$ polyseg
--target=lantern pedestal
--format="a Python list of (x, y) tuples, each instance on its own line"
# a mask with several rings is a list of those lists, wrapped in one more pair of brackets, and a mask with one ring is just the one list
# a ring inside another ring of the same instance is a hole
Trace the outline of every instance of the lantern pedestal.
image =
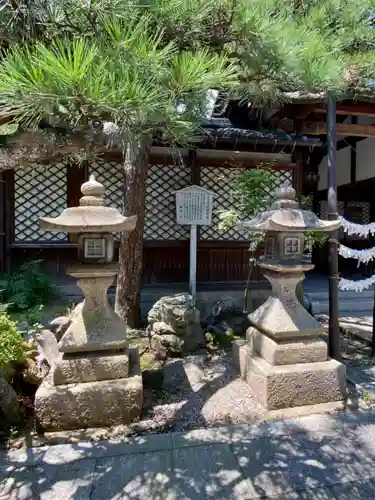
[[(142, 381), (138, 351), (129, 349), (129, 375), (125, 378), (113, 378), (115, 370), (110, 370), (106, 375), (112, 375), (105, 380), (56, 385), (50, 376), (45, 379), (36, 393), (35, 404), (38, 425), (41, 430), (46, 431), (70, 430), (83, 428), (100, 427), (123, 424), (128, 424), (140, 418), (143, 396)], [(82, 358), (81, 362), (76, 365), (85, 370), (87, 366), (91, 367), (90, 358)], [(117, 377), (122, 375), (121, 370), (117, 373)], [(105, 358), (101, 358), (102, 368)]]
[(59, 350), (64, 353), (75, 353), (82, 352), (123, 350), (127, 348), (126, 333), (126, 325), (108, 303), (108, 289), (112, 284), (118, 271), (118, 263), (113, 263), (105, 265), (90, 265), (84, 264), (70, 267), (67, 274), (77, 279), (77, 284), (84, 293), (84, 301), (78, 305), (71, 314), (71, 324), (59, 343)]
[(108, 304), (107, 291), (117, 273), (118, 264), (108, 264), (103, 266), (87, 265), (76, 266), (69, 269), (68, 274), (75, 277), (85, 296), (84, 300), (71, 312), (71, 324), (58, 344), (61, 355), (47, 378), (36, 392), (35, 407), (40, 427), (45, 430), (59, 430), (112, 425), (129, 423), (139, 417), (142, 405), (142, 381), (137, 350), (133, 350), (130, 357), (126, 339), (126, 325)]
[(247, 317), (252, 326), (246, 332), (247, 342), (237, 342), (234, 346), (234, 353), (237, 365), (242, 377), (246, 380), (259, 403), (268, 410), (275, 410), (343, 401), (346, 389), (345, 367), (339, 361), (328, 359), (327, 346), (320, 336), (324, 330), (323, 326), (304, 309), (296, 295), (296, 286), (304, 277), (305, 266), (269, 266), (260, 264), (265, 270), (264, 275), (272, 283), (272, 293), (265, 303)]
[(112, 263), (105, 265), (83, 265), (71, 267), (67, 273), (78, 279), (77, 283), (83, 291), (85, 298), (71, 313), (71, 324), (59, 343), (60, 358), (36, 393), (35, 404), (39, 425), (44, 430), (56, 430), (115, 425), (129, 423), (139, 417), (142, 405), (142, 383), (138, 351), (133, 349), (130, 357), (126, 339), (126, 325), (108, 303), (107, 292), (117, 273), (118, 264)]

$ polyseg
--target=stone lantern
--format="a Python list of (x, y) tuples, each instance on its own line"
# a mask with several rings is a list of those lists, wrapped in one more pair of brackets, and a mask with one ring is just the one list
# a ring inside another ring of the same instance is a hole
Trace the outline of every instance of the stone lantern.
[(313, 212), (301, 210), (295, 198), (295, 191), (291, 186), (285, 185), (275, 191), (275, 200), (270, 209), (251, 220), (241, 224), (251, 232), (265, 232), (265, 248), (264, 255), (257, 263), (272, 286), (271, 294), (265, 303), (248, 316), (250, 326), (246, 334), (246, 341), (234, 342), (234, 361), (246, 381), (261, 404), (269, 410), (316, 405), (342, 401), (345, 396), (345, 368), (340, 362), (328, 358), (326, 342), (321, 338), (324, 328), (301, 304), (296, 295), (296, 287), (304, 278), (304, 273), (313, 268), (311, 261), (304, 256), (304, 236), (306, 231), (330, 232), (339, 228), (340, 221), (322, 221)]
[(78, 235), (78, 264), (70, 267), (66, 273), (77, 279), (77, 283), (84, 293), (84, 299), (71, 313), (69, 326), (58, 345), (60, 355), (56, 361), (49, 374), (36, 393), (35, 406), (37, 417), (41, 428), (48, 430), (55, 430), (81, 428), (127, 423), (139, 417), (142, 404), (142, 384), (139, 368), (138, 351), (128, 349), (126, 337), (126, 325), (110, 306), (107, 297), (108, 289), (118, 272), (118, 263), (113, 262), (114, 252), (113, 232), (133, 231), (136, 224), (136, 216), (126, 218), (117, 209), (104, 206), (104, 187), (91, 176), (89, 181), (83, 184), (81, 188), (83, 196), (80, 200), (80, 206), (66, 209), (56, 218), (40, 218), (40, 226), (47, 231), (74, 233)]

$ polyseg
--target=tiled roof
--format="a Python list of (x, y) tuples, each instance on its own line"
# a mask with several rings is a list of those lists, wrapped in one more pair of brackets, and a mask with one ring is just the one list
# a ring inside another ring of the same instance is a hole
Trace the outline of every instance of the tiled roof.
[(299, 136), (295, 134), (289, 134), (284, 132), (272, 131), (264, 131), (244, 129), (232, 127), (221, 127), (217, 128), (209, 127), (204, 127), (204, 133), (209, 137), (227, 139), (243, 139), (258, 140), (256, 139), (291, 143), (297, 143), (316, 144), (320, 142), (320, 138), (311, 136)]

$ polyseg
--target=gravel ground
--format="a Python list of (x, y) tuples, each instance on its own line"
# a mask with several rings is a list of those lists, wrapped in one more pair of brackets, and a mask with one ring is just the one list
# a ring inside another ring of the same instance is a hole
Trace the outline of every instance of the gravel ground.
[(262, 420), (264, 412), (254, 398), (247, 384), (239, 378), (232, 366), (231, 353), (223, 351), (212, 356), (205, 349), (196, 354), (180, 359), (171, 359), (164, 365), (164, 382), (162, 390), (145, 389), (142, 415), (140, 421), (128, 426), (121, 425), (114, 427), (50, 433), (44, 436), (39, 436), (34, 432), (8, 441), (9, 447), (40, 446), (46, 444), (53, 444), (73, 442), (88, 440), (116, 439), (125, 436), (185, 430), (232, 423), (251, 423)]
[(144, 414), (139, 426), (159, 432), (164, 429), (173, 430), (184, 430), (196, 427), (201, 427), (232, 423), (251, 423), (259, 420), (264, 412), (255, 400), (247, 384), (238, 377), (233, 368), (231, 357), (228, 353), (211, 356), (204, 352), (181, 359), (170, 360), (164, 368), (165, 374), (163, 392), (146, 391), (144, 402)]
[[(371, 347), (363, 340), (355, 336), (350, 334), (349, 330), (345, 328), (344, 332), (341, 328), (341, 351), (343, 360), (347, 365), (355, 367), (375, 365), (375, 359), (371, 355)], [(328, 328), (328, 318), (326, 315), (316, 316), (316, 317), (322, 324)], [(328, 342), (328, 331), (323, 336), (325, 341)]]

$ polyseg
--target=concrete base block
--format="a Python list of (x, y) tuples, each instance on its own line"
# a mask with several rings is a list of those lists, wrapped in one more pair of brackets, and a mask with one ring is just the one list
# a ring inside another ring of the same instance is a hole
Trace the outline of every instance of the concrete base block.
[(334, 360), (276, 366), (257, 356), (253, 356), (248, 344), (238, 343), (233, 349), (234, 362), (236, 357), (240, 363), (240, 373), (242, 378), (247, 381), (254, 395), (261, 405), (268, 410), (272, 410), (315, 405), (325, 403), (344, 401), (346, 393), (346, 377), (344, 365)]
[(254, 336), (254, 350), (258, 355), (272, 365), (288, 365), (304, 363), (311, 363), (327, 361), (327, 345), (321, 338), (311, 338), (280, 341), (277, 342), (264, 334), (257, 332)]
[(139, 364), (139, 356), (137, 350), (132, 350), (130, 360), (131, 376), (127, 378), (55, 386), (52, 382), (52, 377), (47, 377), (38, 390), (35, 397), (35, 410), (39, 429), (45, 431), (51, 431), (68, 430), (93, 427), (103, 427), (121, 424), (128, 424), (135, 420), (139, 419), (142, 407), (143, 392), (142, 379)]
[(237, 340), (232, 342), (232, 359), (235, 370), (240, 373), (240, 377), (245, 380), (247, 373), (247, 363), (249, 348), (245, 340)]
[(53, 383), (56, 385), (62, 385), (76, 383), (100, 381), (124, 378), (129, 377), (129, 361), (128, 356), (125, 352), (120, 354), (110, 354), (104, 355), (104, 353), (86, 353), (85, 357), (81, 356), (69, 357), (65, 354), (53, 370)]
[(267, 361), (259, 357), (249, 357), (248, 362), (248, 368), (246, 380), (256, 398), (266, 409), (271, 410), (339, 401), (345, 398), (346, 385), (345, 366), (335, 360), (322, 362), (277, 366), (270, 365)]

